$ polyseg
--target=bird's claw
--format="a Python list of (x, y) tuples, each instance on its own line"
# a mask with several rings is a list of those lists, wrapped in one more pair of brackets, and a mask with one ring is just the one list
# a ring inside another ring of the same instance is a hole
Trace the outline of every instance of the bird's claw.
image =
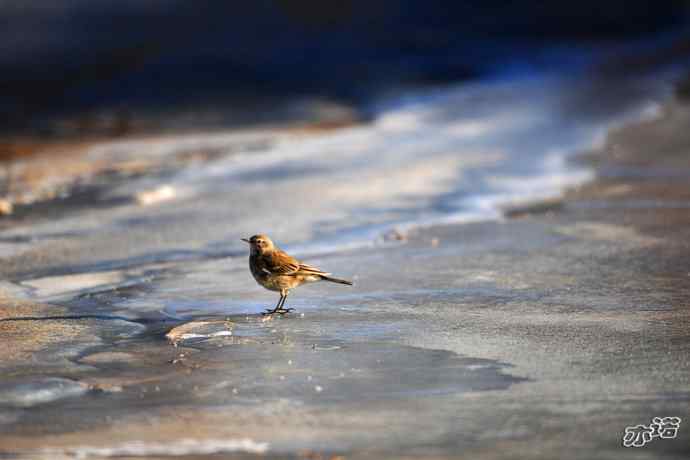
[(295, 310), (294, 308), (281, 308), (279, 309), (268, 309), (264, 312), (261, 314), (264, 316), (271, 316), (274, 314), (280, 314), (281, 316)]

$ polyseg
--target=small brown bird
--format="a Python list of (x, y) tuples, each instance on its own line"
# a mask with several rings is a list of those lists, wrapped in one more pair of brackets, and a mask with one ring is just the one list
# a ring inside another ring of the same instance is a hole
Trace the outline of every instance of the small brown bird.
[(269, 290), (280, 292), (280, 298), (275, 308), (266, 310), (265, 315), (271, 315), (277, 313), (281, 315), (295, 310), (291, 308), (283, 308), (289, 291), (305, 283), (320, 281), (328, 281), (341, 284), (352, 285), (353, 283), (349, 281), (332, 277), (327, 273), (317, 268), (303, 263), (276, 247), (270, 238), (263, 234), (258, 234), (246, 239), (241, 239), (250, 245), (249, 265), (251, 272), (257, 283)]

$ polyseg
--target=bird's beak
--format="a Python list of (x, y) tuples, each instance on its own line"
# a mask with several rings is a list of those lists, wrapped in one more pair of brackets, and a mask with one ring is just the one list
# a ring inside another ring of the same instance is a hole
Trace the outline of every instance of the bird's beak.
[(250, 243), (249, 239), (243, 238), (241, 238), (241, 240), (247, 243)]

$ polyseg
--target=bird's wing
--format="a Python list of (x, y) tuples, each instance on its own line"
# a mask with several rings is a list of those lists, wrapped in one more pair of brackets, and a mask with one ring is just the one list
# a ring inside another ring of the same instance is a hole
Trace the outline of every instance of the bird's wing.
[(295, 274), (299, 271), (300, 267), (299, 261), (282, 251), (276, 250), (264, 257), (264, 268), (272, 274), (289, 275)]
[(289, 275), (328, 275), (330, 274), (310, 265), (302, 263), (293, 257), (280, 250), (273, 251), (266, 259), (265, 269), (272, 274)]
[(299, 272), (300, 274), (311, 275), (330, 275), (330, 273), (325, 272), (320, 269), (307, 264), (301, 263), (300, 262), (299, 268)]

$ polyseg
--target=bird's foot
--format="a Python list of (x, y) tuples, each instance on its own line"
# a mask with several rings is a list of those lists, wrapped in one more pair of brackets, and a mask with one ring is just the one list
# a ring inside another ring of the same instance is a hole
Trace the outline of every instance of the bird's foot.
[(281, 316), (295, 310), (294, 308), (278, 308), (274, 309), (267, 309), (264, 313), (263, 311), (262, 315), (267, 316), (271, 316), (274, 314), (280, 314)]

